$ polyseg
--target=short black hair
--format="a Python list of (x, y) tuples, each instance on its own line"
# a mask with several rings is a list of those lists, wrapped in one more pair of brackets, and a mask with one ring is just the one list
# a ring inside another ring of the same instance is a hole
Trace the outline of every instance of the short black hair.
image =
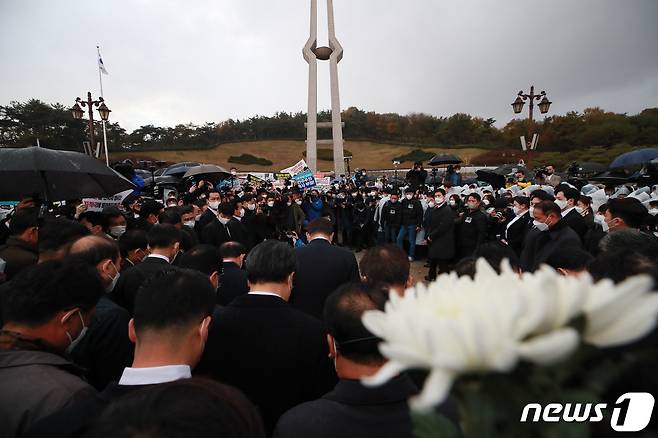
[(537, 189), (530, 193), (529, 197), (531, 201), (533, 198), (537, 198), (543, 201), (553, 201), (555, 198), (551, 195), (545, 191), (541, 189)]
[(235, 258), (247, 253), (246, 248), (242, 243), (235, 241), (224, 242), (220, 247), (219, 250), (221, 257), (226, 258)]
[(512, 200), (513, 202), (517, 202), (520, 205), (522, 205), (526, 207), (527, 209), (530, 205), (530, 198), (525, 196), (515, 196)]
[(360, 269), (361, 273), (365, 278), (365, 282), (370, 285), (382, 283), (389, 285), (405, 285), (409, 277), (410, 265), (407, 255), (399, 246), (392, 244), (386, 244), (367, 249), (360, 262)]
[(139, 213), (141, 218), (147, 219), (152, 214), (158, 216), (160, 211), (164, 209), (164, 205), (157, 201), (151, 200), (147, 200), (141, 204)]
[(556, 251), (546, 260), (546, 264), (557, 270), (559, 268), (574, 271), (581, 271), (586, 269), (589, 263), (593, 260), (593, 256), (588, 252), (582, 249), (574, 247), (564, 251)]
[(181, 215), (180, 211), (178, 207), (168, 207), (158, 215), (158, 222), (161, 224), (165, 224), (176, 225), (182, 223)]
[(105, 231), (107, 231), (109, 225), (109, 221), (107, 216), (106, 216), (100, 212), (92, 211), (88, 211), (83, 213), (79, 217), (79, 221), (85, 220), (90, 223), (94, 226), (100, 226)]
[(544, 213), (547, 217), (549, 214), (553, 214), (560, 218), (561, 218), (561, 210), (559, 206), (552, 201), (543, 201), (535, 205), (535, 210), (539, 210)]
[(146, 235), (146, 231), (139, 229), (133, 229), (125, 232), (118, 240), (119, 245), (122, 258), (123, 257), (127, 257), (129, 251), (137, 249), (141, 249), (146, 250), (148, 246)]
[(566, 200), (573, 200), (575, 204), (579, 199), (581, 195), (579, 191), (578, 190), (568, 186), (563, 186), (565, 187), (560, 188), (558, 192), (560, 191), (563, 193)]
[(262, 420), (256, 408), (239, 390), (215, 381), (197, 378), (190, 378), (156, 385), (128, 394), (110, 405), (94, 422), (84, 436), (88, 438), (126, 438), (130, 437), (151, 438), (165, 437), (172, 438), (205, 437), (240, 438), (244, 437), (257, 438), (265, 438)]
[(88, 239), (88, 241), (82, 250), (75, 252), (70, 252), (71, 257), (82, 261), (94, 267), (102, 261), (108, 259), (114, 261), (120, 257), (120, 252), (119, 245), (114, 240), (101, 236), (87, 236), (80, 239)]
[(168, 269), (149, 278), (140, 288), (136, 296), (133, 315), (136, 332), (150, 329), (157, 330), (187, 326), (200, 323), (203, 318), (212, 314), (216, 298), (216, 293), (207, 276), (190, 269)]
[(65, 261), (49, 261), (26, 268), (14, 277), (12, 281), (5, 284), (0, 295), (2, 302), (0, 306), (4, 323), (10, 322), (36, 326), (46, 323), (60, 311), (65, 311), (78, 307), (86, 312), (92, 309), (104, 293), (104, 288), (96, 268), (78, 260), (69, 260)]
[(507, 259), (514, 270), (519, 266), (519, 259), (513, 249), (508, 245), (499, 241), (492, 241), (481, 244), (477, 247), (473, 254), (473, 258), (477, 260), (479, 258), (484, 258), (499, 275), (501, 271), (501, 264), (503, 260)]
[(63, 249), (71, 244), (80, 237), (92, 234), (85, 226), (75, 221), (63, 218), (46, 218), (39, 229), (39, 252), (48, 251), (56, 251)]
[(658, 261), (658, 241), (645, 233), (635, 229), (630, 228), (628, 229), (622, 229), (607, 233), (599, 242), (600, 249), (604, 252), (612, 251), (613, 252), (626, 250), (630, 250)]
[(181, 232), (174, 225), (168, 224), (156, 224), (147, 232), (147, 239), (148, 245), (152, 248), (166, 248), (182, 240)]
[(39, 223), (38, 214), (38, 210), (34, 208), (17, 209), (11, 217), (9, 225), (9, 231), (12, 236), (17, 236), (22, 234), (31, 227), (38, 227)]
[(220, 251), (213, 245), (201, 244), (195, 246), (183, 254), (178, 260), (178, 267), (195, 270), (209, 276), (214, 272), (221, 272), (222, 259), (221, 258)]
[(235, 210), (233, 204), (234, 203), (225, 202), (219, 205), (218, 211), (221, 215), (232, 217)]
[(476, 199), (479, 203), (482, 199), (482, 196), (481, 198), (480, 194), (474, 192), (467, 195), (467, 200), (468, 198), (468, 197), (472, 197)]
[(274, 240), (268, 240), (257, 245), (251, 250), (246, 259), (246, 270), (248, 274), (248, 279), (250, 283), (271, 282), (282, 282), (286, 280), (288, 276), (296, 270), (296, 260), (292, 247), (286, 243)]
[(628, 227), (635, 228), (640, 228), (643, 224), (648, 214), (648, 210), (644, 206), (638, 199), (627, 197), (622, 199), (615, 198), (608, 200), (608, 211), (612, 217), (618, 217), (622, 219)]
[(655, 260), (629, 249), (610, 251), (600, 253), (596, 258), (589, 263), (588, 270), (595, 281), (603, 279), (610, 279), (616, 284), (622, 282), (630, 277), (642, 274), (646, 274), (652, 276), (654, 283), (654, 288), (658, 283), (658, 264)]
[(323, 218), (316, 218), (309, 223), (306, 227), (306, 230), (310, 235), (319, 234), (329, 237), (334, 232), (334, 228), (332, 222), (327, 219)]
[(114, 207), (107, 207), (102, 210), (102, 214), (107, 218), (113, 218), (117, 217), (124, 216), (123, 214), (118, 208)]
[(326, 298), (324, 309), (324, 319), (327, 330), (335, 339), (338, 352), (345, 357), (353, 361), (361, 363), (378, 363), (384, 360), (378, 348), (381, 339), (376, 337), (366, 329), (361, 320), (364, 312), (370, 310), (383, 310), (387, 297), (379, 288), (357, 283), (349, 283), (340, 287)]

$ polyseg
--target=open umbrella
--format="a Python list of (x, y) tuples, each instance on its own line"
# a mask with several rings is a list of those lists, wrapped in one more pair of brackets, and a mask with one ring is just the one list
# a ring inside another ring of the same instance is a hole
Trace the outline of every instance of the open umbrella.
[(452, 164), (459, 164), (463, 161), (458, 157), (454, 155), (450, 154), (440, 154), (434, 156), (427, 164), (431, 166), (436, 166)]
[(162, 176), (175, 176), (182, 177), (190, 168), (196, 167), (201, 164), (197, 162), (180, 162), (182, 163), (177, 163), (170, 166), (162, 173)]
[(622, 171), (606, 171), (594, 176), (588, 178), (588, 180), (593, 182), (597, 182), (609, 185), (614, 185), (623, 184), (629, 181), (629, 175)]
[(103, 197), (110, 196), (126, 190), (136, 188), (134, 184), (112, 169), (106, 166), (105, 163), (87, 155), (78, 152), (54, 150), (40, 147), (28, 147), (26, 148), (0, 148), (0, 199), (7, 200), (17, 200), (22, 196), (34, 193), (40, 193), (47, 201), (53, 201), (91, 197)]
[(504, 187), (506, 180), (504, 175), (497, 173), (494, 169), (493, 171), (489, 170), (477, 170), (476, 172), (478, 181), (482, 181), (487, 183), (491, 185), (494, 189), (498, 189)]
[(194, 176), (197, 177), (215, 179), (213, 180), (227, 178), (231, 174), (220, 166), (211, 164), (203, 164), (190, 168), (183, 176), (183, 178), (186, 178)]
[(632, 151), (622, 154), (616, 158), (610, 165), (610, 168), (626, 167), (631, 166), (637, 166), (645, 164), (658, 157), (658, 148), (647, 148)]
[(506, 164), (493, 169), (493, 173), (500, 175), (509, 175), (514, 174), (519, 171), (523, 171), (526, 175), (530, 174), (527, 168), (521, 165), (515, 164)]
[(598, 173), (606, 171), (606, 166), (602, 164), (594, 162), (585, 162), (581, 163), (576, 163), (567, 170), (576, 174), (583, 174)]

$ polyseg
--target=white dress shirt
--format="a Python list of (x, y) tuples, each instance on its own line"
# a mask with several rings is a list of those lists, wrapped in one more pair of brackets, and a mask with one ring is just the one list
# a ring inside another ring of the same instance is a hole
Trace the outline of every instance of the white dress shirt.
[(170, 261), (168, 257), (162, 255), (156, 254), (150, 254), (146, 257), (149, 258), (158, 258), (163, 260), (167, 262), (168, 263), (170, 263)]
[(569, 208), (563, 211), (561, 214), (562, 217), (565, 217), (570, 211), (575, 209), (575, 207), (570, 207), (572, 208)]
[(254, 295), (269, 296), (273, 296), (283, 299), (280, 295), (271, 292), (261, 291), (251, 291), (247, 293), (250, 295)]
[(126, 386), (157, 384), (164, 383), (187, 378), (191, 378), (191, 368), (187, 365), (168, 365), (168, 366), (137, 368), (126, 367), (119, 381), (119, 385), (128, 385)]

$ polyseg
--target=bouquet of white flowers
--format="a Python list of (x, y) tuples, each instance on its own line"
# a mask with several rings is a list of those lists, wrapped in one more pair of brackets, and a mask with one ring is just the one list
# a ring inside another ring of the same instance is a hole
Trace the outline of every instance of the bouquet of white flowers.
[(389, 361), (376, 375), (364, 380), (365, 384), (377, 386), (406, 369), (428, 369), (429, 373), (421, 393), (409, 401), (413, 410), (420, 413), (427, 412), (452, 394), (460, 406), (461, 428), (468, 437), (499, 436), (550, 436), (565, 427), (581, 431), (577, 436), (588, 436), (588, 424), (542, 424), (531, 432), (527, 425), (520, 424), (523, 407), (530, 402), (572, 401), (596, 402), (604, 392), (606, 383), (619, 374), (619, 365), (629, 365), (621, 360), (611, 364), (608, 353), (612, 347), (620, 347), (644, 337), (655, 327), (658, 313), (658, 293), (651, 292), (652, 280), (645, 276), (638, 276), (616, 285), (606, 279), (595, 284), (588, 275), (565, 278), (546, 266), (534, 273), (519, 274), (504, 262), (498, 275), (484, 259), (477, 261), (475, 278), (457, 277), (455, 273), (443, 275), (427, 287), (421, 284), (407, 291), (402, 297), (392, 293), (384, 311), (371, 311), (364, 314), (363, 323), (374, 334), (383, 339), (379, 349)]

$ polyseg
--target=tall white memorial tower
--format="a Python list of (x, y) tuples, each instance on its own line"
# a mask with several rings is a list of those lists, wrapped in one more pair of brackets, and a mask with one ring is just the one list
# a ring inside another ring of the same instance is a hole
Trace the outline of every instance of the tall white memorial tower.
[[(309, 65), (308, 110), (308, 117), (306, 125), (307, 135), (306, 145), (308, 166), (313, 172), (317, 172), (317, 145), (333, 145), (334, 170), (336, 177), (345, 174), (343, 139), (342, 131), (343, 125), (341, 118), (338, 75), (338, 64), (343, 56), (343, 49), (335, 35), (333, 0), (327, 0), (328, 37), (329, 47), (317, 47), (317, 0), (311, 0), (310, 29), (310, 36), (303, 49), (303, 57)], [(332, 122), (317, 122), (317, 59), (322, 60), (329, 60), (330, 70), (331, 106)], [(317, 140), (317, 128), (332, 128), (332, 139), (324, 140)]]

